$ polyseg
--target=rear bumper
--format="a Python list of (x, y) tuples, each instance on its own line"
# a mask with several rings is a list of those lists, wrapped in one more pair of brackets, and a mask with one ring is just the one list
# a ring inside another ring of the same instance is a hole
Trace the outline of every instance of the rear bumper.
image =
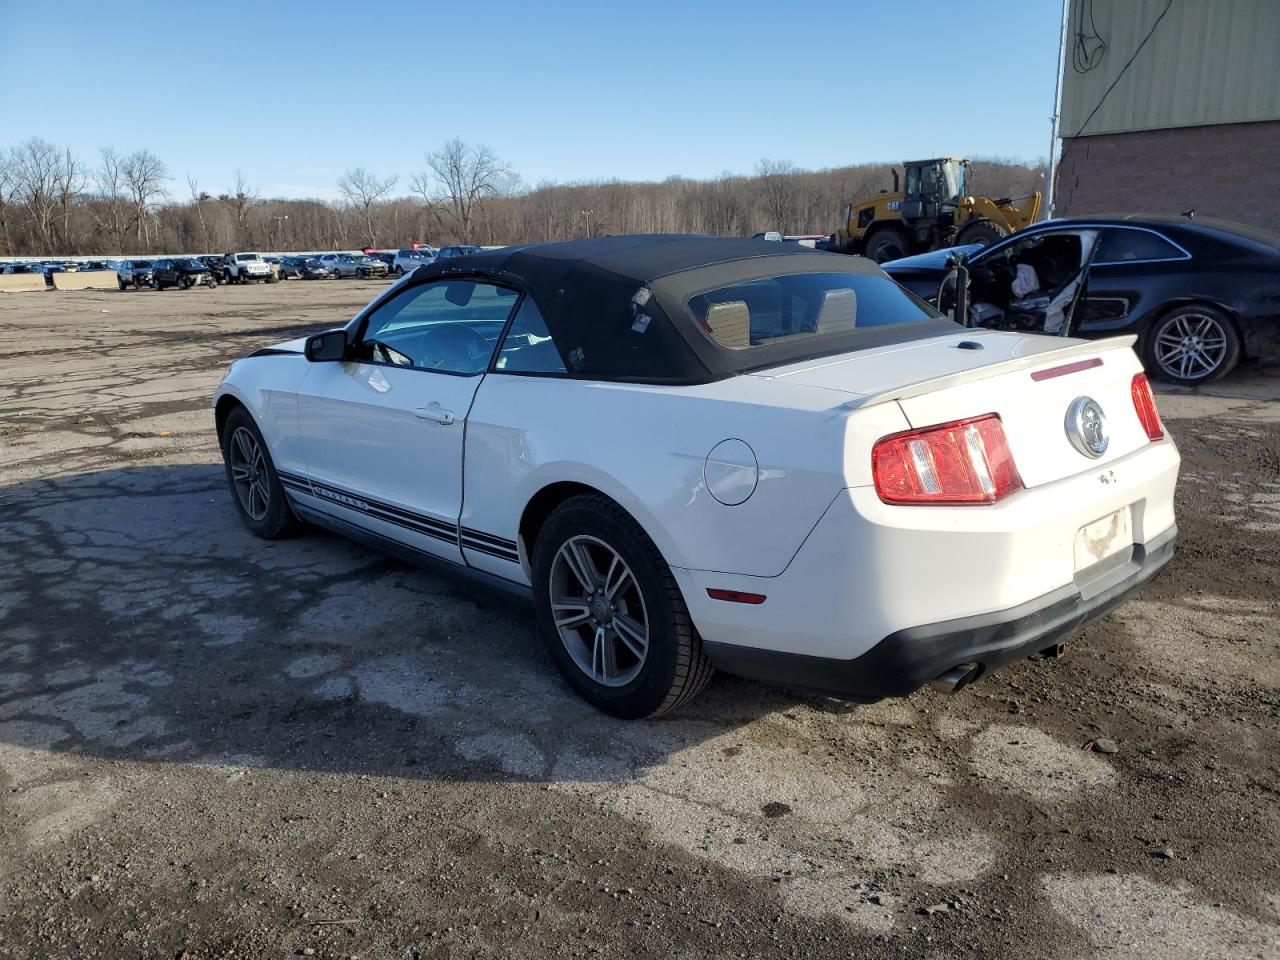
[(817, 690), (853, 700), (872, 702), (886, 697), (905, 696), (961, 664), (978, 664), (978, 678), (1014, 660), (1024, 659), (1071, 638), (1085, 626), (1109, 613), (1154, 577), (1173, 557), (1177, 527), (1172, 527), (1154, 539), (1082, 572), (1072, 584), (1010, 609), (896, 631), (856, 658), (845, 660), (713, 642), (704, 643), (707, 654), (719, 669), (747, 678)]

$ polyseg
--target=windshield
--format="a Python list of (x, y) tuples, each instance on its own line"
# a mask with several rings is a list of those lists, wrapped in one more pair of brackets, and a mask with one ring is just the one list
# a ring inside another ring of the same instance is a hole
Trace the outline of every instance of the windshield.
[(193, 258), (187, 258), (174, 261), (176, 266), (191, 270), (201, 270), (206, 269), (204, 265)]
[(933, 197), (943, 200), (958, 198), (963, 195), (965, 188), (964, 165), (949, 161), (942, 161), (935, 163), (906, 167), (905, 194)]
[(133, 261), (133, 269), (151, 268), (154, 262), (147, 260), (143, 260), (141, 261)]
[(688, 299), (688, 307), (701, 330), (723, 348), (745, 350), (764, 345), (885, 326), (936, 322), (942, 315), (886, 277), (858, 273), (819, 273), (777, 276), (730, 285)]
[(237, 261), (257, 261), (261, 259), (259, 255), (255, 253), (250, 254), (237, 254), (236, 257)]

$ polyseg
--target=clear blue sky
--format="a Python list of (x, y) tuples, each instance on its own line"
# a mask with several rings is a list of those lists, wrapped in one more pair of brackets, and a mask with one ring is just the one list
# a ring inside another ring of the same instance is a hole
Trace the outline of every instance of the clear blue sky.
[[(201, 3), (0, 0), (0, 147), (39, 135), (93, 161), (100, 146), (150, 149), (164, 160), (181, 196), (188, 173), (214, 194), (229, 188), (238, 167), (264, 196), (334, 196), (338, 176), (353, 165), (400, 177), (399, 190), (424, 166), (423, 155), (454, 136), (488, 144), (532, 185), (544, 180), (699, 178), (749, 170), (764, 156), (812, 168), (950, 154), (1037, 159), (1047, 154), (1062, 0), (914, 0), (621, 2), (377, 0)], [(221, 13), (232, 13), (241, 26), (220, 27)]]

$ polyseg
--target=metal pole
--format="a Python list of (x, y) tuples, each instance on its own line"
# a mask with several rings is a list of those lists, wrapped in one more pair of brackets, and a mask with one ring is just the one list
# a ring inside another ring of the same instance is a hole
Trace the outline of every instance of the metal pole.
[(1046, 219), (1052, 219), (1054, 214), (1056, 174), (1057, 170), (1057, 147), (1060, 130), (1062, 87), (1062, 78), (1065, 67), (1067, 38), (1071, 0), (1063, 0), (1060, 28), (1060, 39), (1055, 88), (1053, 112), (1051, 119), (1051, 135), (1045, 198), (1045, 211)]

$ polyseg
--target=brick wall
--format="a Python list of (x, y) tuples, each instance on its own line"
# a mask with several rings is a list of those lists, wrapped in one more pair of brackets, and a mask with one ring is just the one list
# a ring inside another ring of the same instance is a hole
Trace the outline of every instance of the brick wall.
[(1054, 216), (1132, 213), (1180, 214), (1193, 207), (1198, 215), (1214, 216), (1280, 232), (1280, 121), (1186, 127), (1081, 137), (1065, 141), (1058, 176)]

